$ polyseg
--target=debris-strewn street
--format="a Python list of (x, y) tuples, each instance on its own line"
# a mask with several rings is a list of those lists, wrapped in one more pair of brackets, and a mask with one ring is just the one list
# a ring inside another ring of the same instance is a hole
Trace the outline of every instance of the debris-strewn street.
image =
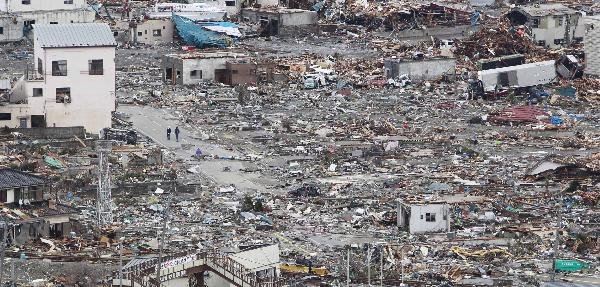
[(0, 0), (0, 286), (169, 286), (176, 287), (381, 286), (600, 286), (600, 15), (598, 4), (590, 1), (440, 1), (308, 0), (304, 1), (238, 0), (195, 1), (75, 0)]

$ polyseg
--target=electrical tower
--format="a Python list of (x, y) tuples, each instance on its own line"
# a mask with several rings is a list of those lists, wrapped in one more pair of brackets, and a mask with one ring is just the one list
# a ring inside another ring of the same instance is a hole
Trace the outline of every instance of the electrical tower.
[(99, 227), (101, 227), (112, 223), (112, 205), (111, 186), (109, 160), (108, 161), (109, 155), (112, 149), (112, 145), (111, 141), (103, 140), (98, 140), (96, 147), (98, 154), (98, 179), (97, 202), (97, 223)]

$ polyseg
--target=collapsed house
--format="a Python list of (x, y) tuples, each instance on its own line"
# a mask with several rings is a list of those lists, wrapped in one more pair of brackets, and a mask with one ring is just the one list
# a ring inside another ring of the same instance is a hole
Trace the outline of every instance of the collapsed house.
[[(85, 0), (71, 0), (59, 1), (37, 0), (0, 0), (0, 41), (14, 41), (20, 39), (33, 28), (32, 24), (55, 24), (78, 23), (92, 23), (95, 19), (95, 12), (91, 10), (89, 6)], [(2, 33), (6, 30), (6, 34)]]
[(425, 233), (448, 232), (450, 231), (450, 209), (448, 203), (444, 202), (424, 201), (406, 201), (402, 200), (398, 201), (397, 212), (397, 225), (401, 228), (407, 228), (411, 234)]
[(532, 39), (537, 45), (549, 48), (555, 48), (575, 42), (579, 42), (583, 40), (585, 29), (584, 22), (580, 13), (562, 4), (534, 4), (536, 5), (517, 6), (505, 16), (511, 21), (512, 26), (517, 26), (524, 25)]
[(0, 215), (3, 222), (7, 223), (6, 235), (9, 242), (18, 245), (26, 243), (31, 240), (43, 237), (61, 237), (67, 235), (71, 232), (72, 228), (70, 217), (77, 213), (77, 210), (61, 204), (57, 204), (54, 200), (45, 200), (45, 195), (47, 191), (47, 182), (44, 178), (12, 169), (0, 169), (0, 202), (4, 207)]
[(28, 66), (24, 76), (15, 84), (8, 102), (0, 107), (0, 125), (14, 128), (83, 126), (90, 133), (97, 134), (103, 128), (111, 126), (112, 113), (115, 109), (115, 51), (116, 43), (108, 25), (97, 23), (81, 23), (77, 24), (34, 25), (34, 44), (33, 65)]
[(293, 33), (295, 27), (300, 27), (304, 29), (317, 29), (318, 14), (314, 11), (296, 9), (282, 8), (244, 8), (241, 12), (241, 18), (245, 21), (260, 24), (260, 34), (266, 36), (273, 35), (277, 35), (289, 33)]

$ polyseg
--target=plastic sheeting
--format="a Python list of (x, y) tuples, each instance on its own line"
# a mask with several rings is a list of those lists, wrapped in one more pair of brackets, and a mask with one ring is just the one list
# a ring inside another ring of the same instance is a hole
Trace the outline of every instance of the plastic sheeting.
[(238, 26), (229, 22), (209, 22), (195, 23), (190, 19), (175, 15), (173, 15), (172, 18), (178, 32), (180, 36), (187, 45), (192, 45), (199, 48), (204, 48), (213, 47), (224, 48), (233, 45), (235, 42), (235, 37), (241, 36)]

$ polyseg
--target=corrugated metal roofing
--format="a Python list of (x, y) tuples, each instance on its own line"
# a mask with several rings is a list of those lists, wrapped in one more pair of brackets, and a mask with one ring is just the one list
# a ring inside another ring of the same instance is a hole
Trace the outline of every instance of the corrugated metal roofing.
[(34, 186), (45, 184), (45, 180), (41, 177), (34, 175), (11, 169), (0, 169), (0, 189), (19, 188), (19, 187)]
[(33, 25), (35, 38), (37, 39), (40, 46), (44, 48), (61, 47), (87, 47), (110, 46), (115, 46), (117, 45), (110, 27), (105, 23), (74, 23), (68, 24)]

